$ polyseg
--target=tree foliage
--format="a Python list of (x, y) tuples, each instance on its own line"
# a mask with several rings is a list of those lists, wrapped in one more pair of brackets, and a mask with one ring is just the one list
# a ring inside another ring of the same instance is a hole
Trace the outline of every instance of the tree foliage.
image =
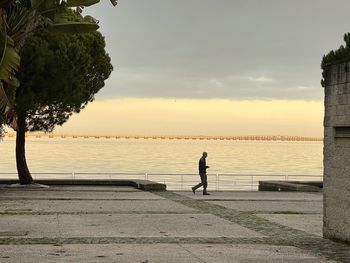
[[(104, 82), (109, 76), (112, 70), (109, 56), (106, 52), (104, 39), (100, 33), (95, 31), (89, 33), (71, 34), (53, 34), (44, 29), (37, 31), (27, 42), (20, 52), (22, 62), (17, 76), (22, 85), (16, 90), (15, 109), (17, 118), (16, 143), (16, 162), (20, 184), (32, 184), (33, 180), (26, 162), (25, 149), (25, 131), (52, 131), (56, 125), (62, 125), (73, 113), (78, 112), (89, 102), (93, 100), (96, 93), (104, 86)], [(76, 13), (70, 14), (74, 16), (80, 16)]]
[(56, 125), (61, 125), (68, 120), (72, 113), (78, 113), (86, 104), (94, 99), (94, 95), (104, 86), (104, 80), (108, 78), (112, 70), (112, 66), (110, 62), (110, 58), (105, 51), (105, 44), (104, 39), (100, 33), (96, 32), (77, 34), (59, 35), (51, 34), (44, 30), (42, 30), (32, 36), (20, 53), (22, 60), (18, 76), (21, 84), (17, 91), (16, 100), (16, 111), (18, 116), (25, 117), (26, 123), (26, 130), (31, 131), (52, 131)]
[(337, 50), (331, 51), (327, 54), (323, 56), (321, 67), (323, 68), (328, 65), (334, 63), (348, 59), (350, 59), (350, 33), (346, 33), (344, 36), (345, 46), (343, 45), (340, 46)]
[(322, 60), (321, 67), (323, 70), (323, 78), (321, 82), (322, 86), (326, 85), (325, 84), (325, 79), (327, 67), (332, 64), (337, 63), (344, 61), (350, 60), (350, 33), (346, 33), (344, 36), (345, 45), (346, 46), (342, 45), (336, 50), (332, 50), (327, 54), (323, 56)]
[[(20, 83), (16, 80), (15, 76), (20, 64), (20, 57), (18, 53), (22, 48), (31, 32), (40, 27), (45, 27), (53, 32), (68, 33), (74, 33), (89, 32), (98, 29), (97, 20), (88, 15), (82, 20), (78, 21), (74, 21), (67, 19), (66, 9), (75, 7), (78, 13), (86, 6), (90, 6), (99, 3), (100, 0), (0, 0), (0, 114), (3, 118), (6, 124), (10, 124), (15, 130), (17, 125), (16, 120), (16, 114), (14, 110), (14, 94)], [(109, 0), (113, 5), (117, 6), (117, 0)]]

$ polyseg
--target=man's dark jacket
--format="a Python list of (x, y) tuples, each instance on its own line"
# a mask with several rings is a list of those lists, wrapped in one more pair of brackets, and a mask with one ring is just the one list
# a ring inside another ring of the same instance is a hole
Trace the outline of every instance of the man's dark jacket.
[(206, 174), (206, 170), (207, 168), (206, 163), (206, 159), (203, 157), (201, 157), (199, 161), (199, 173), (202, 174)]

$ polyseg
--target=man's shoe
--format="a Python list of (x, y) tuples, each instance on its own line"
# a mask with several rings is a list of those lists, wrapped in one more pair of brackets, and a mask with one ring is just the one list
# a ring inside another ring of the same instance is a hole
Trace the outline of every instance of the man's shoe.
[(195, 194), (195, 190), (193, 186), (192, 189), (193, 194)]
[(203, 192), (203, 195), (211, 195), (207, 192)]

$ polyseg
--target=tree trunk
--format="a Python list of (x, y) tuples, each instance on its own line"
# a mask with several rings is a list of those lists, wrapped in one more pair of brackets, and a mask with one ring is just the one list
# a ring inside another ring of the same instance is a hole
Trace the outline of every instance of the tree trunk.
[(26, 130), (25, 117), (22, 117), (18, 116), (18, 128), (16, 132), (16, 160), (17, 168), (19, 179), (20, 184), (31, 184), (33, 183), (33, 179), (30, 173), (26, 162), (25, 151), (25, 134)]

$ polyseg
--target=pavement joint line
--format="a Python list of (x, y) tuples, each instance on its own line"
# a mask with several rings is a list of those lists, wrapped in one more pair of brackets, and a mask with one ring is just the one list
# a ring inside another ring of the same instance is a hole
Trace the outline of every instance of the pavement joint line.
[(22, 200), (26, 201), (31, 200), (42, 200), (47, 201), (45, 200), (52, 201), (58, 200), (67, 201), (76, 201), (74, 200), (81, 201), (89, 200), (100, 201), (110, 201), (108, 200), (115, 201), (160, 201), (168, 201), (165, 199), (158, 199), (152, 198), (154, 199), (146, 199), (142, 198), (136, 199), (137, 198), (131, 199), (133, 198), (128, 199), (124, 198), (123, 199), (117, 198), (106, 198), (102, 199), (92, 198), (38, 198), (32, 197), (34, 198), (23, 198), (17, 197), (19, 198), (13, 197), (10, 198), (6, 197), (1, 197), (1, 194), (0, 196), (1, 198), (0, 203), (3, 201), (18, 201)]
[(209, 214), (212, 214), (221, 218), (237, 224), (241, 226), (257, 232), (274, 239), (277, 245), (287, 245), (296, 247), (318, 256), (324, 257), (331, 260), (336, 260), (339, 262), (350, 263), (350, 249), (347, 244), (337, 243), (309, 233), (276, 223), (259, 217), (252, 213), (248, 212), (240, 211), (215, 204), (209, 203), (207, 199), (200, 200), (191, 198), (187, 196), (179, 196), (178, 194), (171, 192), (156, 193), (162, 197), (163, 197), (179, 203), (191, 208), (204, 211)]
[[(312, 212), (302, 212), (294, 211), (296, 212), (284, 211), (269, 211), (259, 210), (255, 210), (253, 211), (249, 211), (250, 213), (255, 214), (267, 214), (284, 215), (322, 215), (322, 213)], [(240, 211), (239, 209), (238, 211)]]
[[(22, 212), (18, 211), (10, 211), (0, 212), (0, 216), (7, 215), (53, 215), (57, 214), (68, 215), (72, 215), (105, 214), (208, 214), (204, 211), (200, 211), (196, 210), (197, 211), (179, 211), (181, 212), (173, 211), (92, 211), (88, 212), (82, 211), (68, 212), (62, 211), (56, 212), (58, 211), (24, 211)], [(281, 215), (323, 215), (320, 213), (316, 213), (294, 212), (293, 213), (282, 211), (262, 211), (258, 210), (254, 211), (242, 211), (236, 210), (246, 214), (258, 214)]]
[(78, 215), (99, 214), (116, 214), (121, 215), (121, 214), (125, 215), (132, 214), (150, 214), (154, 215), (159, 214), (205, 214), (205, 212), (203, 211), (185, 211), (181, 212), (171, 211), (96, 211), (86, 212), (82, 211), (78, 212), (51, 212), (41, 211), (43, 212), (37, 211), (39, 212), (0, 212), (0, 218), (1, 216), (5, 216), (32, 215)]
[(37, 238), (21, 237), (8, 237), (4, 238), (0, 238), (0, 245), (23, 245), (56, 244), (126, 244), (265, 244), (278, 245), (275, 239), (267, 237), (255, 238), (244, 238), (214, 237), (67, 237), (69, 238), (59, 237), (50, 238), (46, 237)]
[[(308, 202), (314, 202), (319, 203), (323, 201), (319, 200), (300, 200), (287, 199), (289, 200), (273, 199), (233, 199), (228, 199), (212, 198), (214, 199), (208, 198), (204, 198), (206, 199), (194, 199), (195, 200), (207, 201), (211, 201), (234, 202), (273, 202), (299, 202), (303, 203)], [(191, 198), (192, 200), (193, 200), (193, 198)]]

